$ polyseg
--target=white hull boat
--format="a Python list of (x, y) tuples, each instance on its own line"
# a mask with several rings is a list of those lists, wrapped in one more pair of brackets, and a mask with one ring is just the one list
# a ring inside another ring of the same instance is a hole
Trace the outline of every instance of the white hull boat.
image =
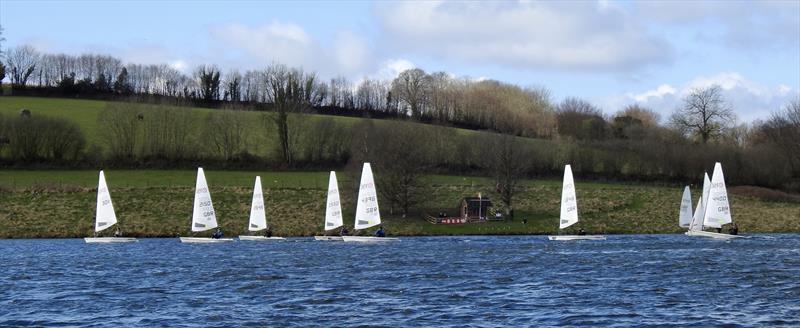
[[(104, 171), (100, 170), (99, 175), (97, 194), (97, 198), (95, 218), (95, 234), (107, 229), (118, 223), (110, 195), (110, 192), (105, 179)], [(84, 239), (86, 243), (124, 243), (137, 242), (136, 238), (126, 237), (86, 237)], [(119, 233), (119, 229), (117, 229), (117, 233)]]
[(282, 241), (287, 240), (283, 237), (272, 237), (260, 236), (240, 235), (242, 236), (238, 236), (239, 240), (244, 241)]
[(86, 243), (128, 243), (135, 242), (139, 241), (135, 238), (125, 237), (86, 237), (84, 239)]
[(704, 231), (691, 230), (684, 233), (688, 236), (701, 237), (706, 237), (715, 239), (728, 240), (738, 238), (743, 236), (712, 232)]
[(339, 236), (314, 236), (314, 239), (317, 241), (343, 241), (343, 237)]
[(690, 228), (685, 234), (693, 237), (704, 237), (723, 240), (728, 240), (738, 238), (743, 236), (704, 231), (703, 227), (720, 228), (725, 224), (732, 223), (732, 219), (730, 207), (721, 164), (718, 161), (715, 165), (710, 182), (706, 174), (704, 181), (704, 190), (700, 205), (697, 208), (704, 213), (696, 213)]
[(399, 241), (399, 238), (385, 237), (378, 237), (356, 236), (341, 236), (342, 240), (346, 242), (350, 242), (373, 243), (377, 243), (386, 242)]
[(602, 235), (552, 235), (547, 238), (552, 241), (561, 241), (582, 240), (606, 240), (606, 237)]
[(180, 241), (183, 243), (218, 243), (233, 242), (234, 240), (235, 239), (229, 238), (217, 238), (219, 239), (204, 237), (180, 237)]
[[(559, 223), (559, 230), (564, 229), (580, 221), (578, 217), (577, 202), (574, 181), (570, 165), (565, 166), (562, 188), (561, 207)], [(601, 235), (552, 235), (547, 238), (552, 241), (594, 240), (606, 240), (605, 236)]]

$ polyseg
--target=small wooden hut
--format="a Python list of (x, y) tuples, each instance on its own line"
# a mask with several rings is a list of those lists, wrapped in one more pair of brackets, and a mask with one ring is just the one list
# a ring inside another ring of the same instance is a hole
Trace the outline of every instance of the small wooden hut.
[(485, 221), (492, 206), (491, 200), (487, 197), (464, 197), (461, 202), (460, 211), (460, 217), (465, 218), (469, 221)]

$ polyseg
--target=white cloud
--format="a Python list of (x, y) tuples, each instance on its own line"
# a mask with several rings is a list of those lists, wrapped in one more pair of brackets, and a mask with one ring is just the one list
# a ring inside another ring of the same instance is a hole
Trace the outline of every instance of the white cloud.
[(243, 51), (245, 57), (250, 66), (240, 68), (259, 68), (274, 63), (278, 63), (293, 67), (301, 67), (307, 70), (317, 72), (326, 77), (331, 77), (341, 75), (352, 77), (359, 76), (375, 68), (370, 49), (365, 41), (357, 35), (349, 31), (340, 31), (336, 33), (331, 46), (325, 46), (319, 41), (310, 36), (301, 26), (289, 23), (273, 22), (258, 26), (250, 26), (239, 24), (231, 24), (214, 27), (209, 31), (213, 40), (221, 42), (230, 49)]
[(310, 57), (317, 49), (315, 44), (300, 26), (276, 21), (265, 25), (253, 27), (240, 24), (233, 24), (212, 28), (211, 35), (214, 39), (245, 51), (250, 57), (256, 60), (261, 64), (266, 64), (277, 62), (291, 66), (308, 66), (313, 62)]
[(652, 98), (658, 98), (660, 99), (666, 96), (673, 95), (676, 93), (676, 89), (668, 84), (662, 84), (655, 89), (646, 91), (638, 94), (629, 93), (627, 97), (639, 102), (646, 102)]
[(634, 12), (645, 20), (695, 30), (704, 43), (715, 43), (754, 53), (761, 54), (766, 49), (774, 50), (778, 49), (796, 52), (800, 44), (800, 1), (776, 1), (641, 1), (633, 2)]
[(757, 119), (765, 119), (774, 111), (780, 108), (799, 95), (799, 91), (782, 84), (771, 86), (752, 81), (735, 72), (723, 72), (718, 74), (707, 76), (698, 76), (678, 86), (663, 84), (655, 88), (636, 93), (628, 93), (623, 96), (612, 96), (603, 101), (608, 108), (618, 109), (625, 105), (635, 102), (654, 110), (666, 118), (670, 116), (672, 112), (682, 104), (683, 98), (695, 88), (705, 88), (716, 84), (721, 87), (723, 96), (727, 103), (731, 105), (739, 118), (744, 121), (751, 121)]
[(169, 66), (170, 67), (181, 72), (185, 74), (188, 73), (189, 66), (187, 62), (183, 60), (175, 60), (170, 63)]
[(411, 62), (405, 59), (390, 59), (383, 62), (380, 69), (374, 74), (372, 74), (374, 78), (385, 80), (391, 80), (395, 78), (402, 72), (406, 70), (416, 68), (416, 66)]
[(672, 49), (666, 41), (647, 33), (645, 28), (626, 12), (614, 6), (584, 2), (559, 3), (555, 2), (430, 2), (399, 2), (385, 3), (376, 10), (386, 36), (386, 46), (405, 53), (433, 54), (448, 60), (456, 59), (471, 62), (490, 63), (528, 69), (630, 70), (656, 63), (671, 62)]

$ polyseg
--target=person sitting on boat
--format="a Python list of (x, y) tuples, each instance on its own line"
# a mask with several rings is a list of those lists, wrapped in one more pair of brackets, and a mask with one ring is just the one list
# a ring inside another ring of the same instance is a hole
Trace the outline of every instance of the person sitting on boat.
[(375, 232), (375, 236), (378, 237), (385, 237), (385, 231), (382, 226)]
[(586, 235), (586, 233), (584, 229), (582, 228), (580, 228), (578, 232), (578, 235)]
[(265, 232), (265, 237), (270, 238), (274, 235), (273, 234), (271, 227), (268, 227)]
[(121, 231), (120, 231), (119, 227), (117, 227), (114, 233), (114, 237), (121, 237), (122, 235)]
[(734, 223), (730, 226), (729, 230), (729, 234), (734, 235), (738, 235), (738, 226)]
[(342, 229), (341, 227), (339, 234), (340, 232), (340, 236), (345, 236), (349, 234), (349, 232), (346, 227), (342, 226)]
[(224, 234), (223, 233), (220, 228), (217, 228), (215, 232), (212, 234), (212, 238), (214, 239), (218, 239), (222, 238)]

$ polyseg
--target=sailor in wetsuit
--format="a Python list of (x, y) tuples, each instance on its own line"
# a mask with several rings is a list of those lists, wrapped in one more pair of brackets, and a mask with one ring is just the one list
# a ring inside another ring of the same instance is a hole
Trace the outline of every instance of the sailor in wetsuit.
[(385, 237), (385, 231), (382, 226), (375, 232), (375, 236), (378, 237)]
[(219, 239), (223, 237), (224, 234), (223, 233), (220, 228), (217, 228), (215, 232), (212, 234), (211, 238), (215, 239)]

